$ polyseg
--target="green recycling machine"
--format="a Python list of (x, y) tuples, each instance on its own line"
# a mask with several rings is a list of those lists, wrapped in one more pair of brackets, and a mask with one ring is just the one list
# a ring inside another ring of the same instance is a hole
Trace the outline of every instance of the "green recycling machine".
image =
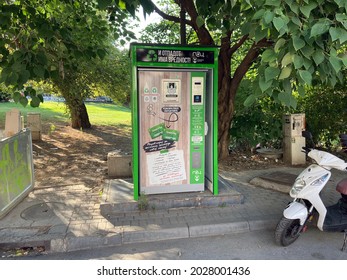
[(217, 83), (218, 79), (218, 51), (217, 47), (204, 46), (159, 45), (131, 43), (132, 73), (132, 92), (131, 96), (132, 110), (132, 127), (133, 157), (132, 162), (134, 190), (134, 199), (137, 200), (141, 194), (153, 194), (195, 192), (204, 191), (207, 187), (214, 195), (218, 194), (218, 135), (217, 131), (218, 117)]

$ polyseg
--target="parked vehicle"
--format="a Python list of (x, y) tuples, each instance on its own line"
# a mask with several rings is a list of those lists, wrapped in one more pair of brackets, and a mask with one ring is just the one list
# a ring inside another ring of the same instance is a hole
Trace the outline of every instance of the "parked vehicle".
[[(303, 151), (307, 153), (307, 156), (313, 159), (316, 163), (310, 165), (298, 175), (290, 191), (290, 195), (294, 200), (283, 210), (283, 215), (278, 224), (275, 230), (275, 240), (277, 244), (284, 246), (288, 246), (297, 240), (301, 233), (305, 232), (308, 223), (313, 220), (314, 215), (318, 215), (317, 226), (321, 231), (334, 232), (344, 232), (344, 240), (342, 250), (346, 249), (347, 237), (347, 178), (340, 181), (336, 187), (336, 191), (341, 194), (341, 198), (332, 206), (326, 207), (321, 198), (320, 193), (331, 177), (331, 169), (335, 169), (347, 172), (347, 163), (343, 160), (330, 153), (313, 148), (309, 148), (303, 147)], [(312, 136), (310, 132), (303, 132), (303, 136), (312, 141)]]

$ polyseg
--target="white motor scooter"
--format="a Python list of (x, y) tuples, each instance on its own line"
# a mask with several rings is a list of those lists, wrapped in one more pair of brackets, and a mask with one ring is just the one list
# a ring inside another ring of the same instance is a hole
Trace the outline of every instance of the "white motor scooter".
[[(324, 204), (320, 196), (320, 193), (331, 177), (331, 172), (330, 170), (334, 168), (338, 170), (347, 171), (347, 163), (343, 160), (327, 152), (303, 147), (308, 156), (313, 159), (316, 163), (309, 166), (298, 175), (290, 191), (290, 196), (295, 199), (288, 204), (283, 213), (283, 216), (276, 227), (275, 234), (276, 243), (283, 246), (287, 246), (293, 243), (307, 227), (307, 223), (313, 219), (314, 215), (318, 212), (318, 216), (317, 227), (322, 231), (327, 231), (344, 232), (344, 242), (341, 250), (346, 249), (347, 237), (347, 178), (342, 180), (337, 184), (336, 189), (341, 195), (341, 199), (334, 205), (327, 207)], [(312, 135), (308, 132), (303, 132), (303, 136), (312, 140)]]

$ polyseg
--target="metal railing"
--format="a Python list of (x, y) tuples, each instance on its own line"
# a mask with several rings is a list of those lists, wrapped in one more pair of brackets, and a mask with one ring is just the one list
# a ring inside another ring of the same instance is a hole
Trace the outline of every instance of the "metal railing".
[(29, 129), (25, 129), (11, 137), (0, 140), (0, 219), (4, 216), (14, 207), (27, 196), (34, 186), (34, 168), (33, 164), (32, 141), (31, 133)]

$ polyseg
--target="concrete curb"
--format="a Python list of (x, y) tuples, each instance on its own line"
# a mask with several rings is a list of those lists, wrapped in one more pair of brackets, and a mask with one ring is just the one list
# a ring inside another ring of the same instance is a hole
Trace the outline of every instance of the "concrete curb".
[(251, 220), (209, 224), (202, 225), (200, 224), (184, 224), (173, 227), (161, 228), (157, 229), (145, 228), (142, 230), (125, 230), (119, 233), (113, 233), (103, 237), (99, 236), (73, 237), (69, 237), (62, 239), (54, 239), (50, 241), (49, 248), (50, 246), (49, 252), (67, 252), (87, 249), (91, 249), (104, 247), (119, 246), (127, 244), (131, 244), (161, 241), (186, 238), (193, 238), (223, 235), (237, 233), (243, 233), (253, 231), (268, 229), (274, 229), (276, 225), (277, 221), (275, 217), (270, 217), (267, 219)]
[(53, 253), (59, 253), (90, 249), (95, 249), (104, 247), (119, 246), (127, 244), (131, 244), (169, 240), (187, 238), (194, 238), (212, 236), (224, 235), (236, 233), (243, 233), (247, 232), (274, 228), (276, 224), (275, 217), (269, 217), (266, 219), (214, 223), (208, 224), (195, 224), (193, 223), (178, 225), (174, 227), (156, 228), (147, 227), (142, 230), (129, 230), (125, 229), (121, 232), (110, 233), (104, 236), (67, 236), (63, 238), (53, 238), (49, 240), (47, 238), (12, 242), (0, 243), (0, 247), (4, 250), (11, 250), (17, 248), (44, 247), (46, 252)]

